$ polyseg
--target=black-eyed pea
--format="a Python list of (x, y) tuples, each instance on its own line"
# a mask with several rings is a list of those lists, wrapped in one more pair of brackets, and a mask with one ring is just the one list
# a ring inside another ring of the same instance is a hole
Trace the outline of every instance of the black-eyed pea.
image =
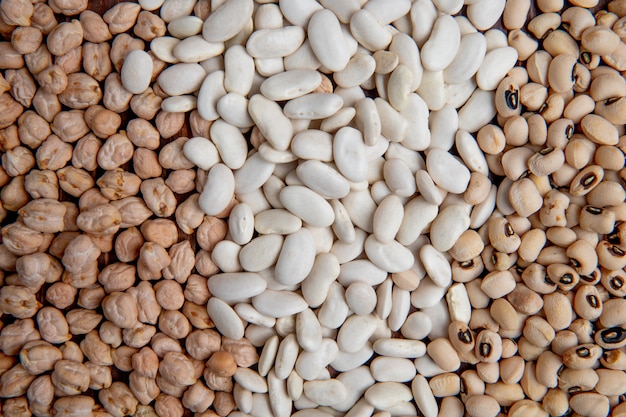
[(607, 28), (611, 28), (614, 24), (614, 23), (622, 16), (610, 8), (607, 10), (599, 10), (594, 16), (596, 20), (596, 24), (603, 27)]
[(523, 335), (527, 340), (537, 346), (546, 347), (550, 345), (555, 336), (555, 331), (549, 323), (543, 318), (539, 316), (532, 316), (527, 319), (523, 329)]
[(482, 279), (475, 279), (465, 284), (469, 299), (471, 304), (474, 309), (484, 309), (489, 305), (490, 299), (481, 289)]
[(567, 32), (563, 30), (557, 29), (547, 34), (542, 45), (544, 49), (554, 57), (560, 54), (568, 54), (578, 56), (580, 51), (579, 46), (575, 39)]
[(528, 166), (527, 164), (528, 160), (534, 153), (531, 149), (524, 147), (513, 147), (502, 154), (502, 164), (505, 176), (513, 181), (517, 180), (528, 173)]
[(604, 101), (609, 99), (618, 98), (626, 96), (626, 83), (619, 73), (614, 72), (595, 76), (594, 76), (590, 85), (589, 94), (596, 102)]
[(500, 359), (502, 352), (502, 340), (499, 334), (490, 330), (482, 330), (476, 337), (475, 350), (475, 354), (482, 362), (489, 363), (496, 363)]
[(602, 285), (611, 295), (622, 298), (622, 297), (626, 296), (626, 272), (622, 270), (612, 270), (602, 269), (600, 281)]
[(542, 400), (542, 406), (547, 413), (552, 416), (559, 416), (567, 414), (569, 410), (569, 401), (570, 395), (564, 391), (560, 389), (554, 388), (550, 388), (546, 393)]
[(538, 46), (538, 42), (532, 37), (521, 29), (516, 29), (509, 32), (508, 36), (508, 40), (509, 46), (515, 48), (518, 53), (518, 59), (521, 61), (525, 61), (537, 50)]
[(503, 217), (492, 217), (488, 225), (488, 230), (489, 240), (494, 249), (497, 251), (505, 253), (512, 253), (518, 249), (521, 242), (520, 237), (515, 232), (511, 224)]
[(497, 271), (504, 271), (510, 269), (516, 262), (518, 257), (516, 252), (511, 253), (507, 253), (495, 251), (492, 246), (487, 246), (481, 255), (486, 270), (490, 272)]
[(560, 292), (553, 292), (555, 293), (548, 294), (543, 297), (544, 303), (544, 307), (543, 309), (548, 323), (556, 330), (562, 330), (568, 328), (573, 319), (573, 313), (570, 302), (566, 296)]
[[(626, 193), (622, 185), (614, 181), (606, 180), (597, 185), (597, 186), (586, 195), (587, 201), (590, 205), (597, 207), (604, 207), (618, 205), (624, 202), (626, 198)], [(606, 233), (597, 232), (601, 234), (608, 234)]]
[(585, 319), (593, 321), (600, 317), (602, 310), (602, 300), (596, 287), (592, 285), (580, 285), (576, 292), (573, 305), (575, 311), (577, 315)]
[[(520, 88), (520, 103), (526, 107), (530, 111), (538, 111), (544, 104), (548, 97), (548, 91), (546, 87), (538, 83), (530, 82)], [(530, 120), (529, 122), (529, 128), (530, 126)], [(542, 117), (538, 115), (536, 116)]]
[(566, 224), (565, 212), (571, 202), (567, 195), (556, 190), (551, 190), (543, 197), (543, 205), (539, 212), (541, 223), (547, 227), (561, 226), (560, 227), (567, 225)]
[(609, 211), (613, 212), (615, 215), (616, 221), (621, 222), (625, 222), (626, 220), (626, 202), (613, 206), (610, 206), (606, 208)]
[(575, 232), (571, 229), (564, 227), (551, 227), (546, 230), (546, 236), (547, 240), (556, 245), (562, 247), (567, 247), (576, 241), (578, 238)]
[(461, 398), (464, 402), (469, 397), (473, 395), (480, 395), (484, 394), (485, 390), (485, 382), (481, 379), (476, 370), (469, 369), (464, 371), (460, 375), (460, 386)]
[(566, 351), (574, 346), (578, 345), (578, 339), (576, 335), (572, 330), (565, 330), (557, 331), (554, 339), (551, 344), (551, 350), (558, 355), (562, 355)]
[(554, 57), (550, 64), (548, 72), (548, 81), (551, 88), (558, 93), (562, 93), (571, 90), (574, 86), (575, 81), (573, 77), (574, 68), (577, 62), (577, 56), (561, 54)]
[(579, 275), (575, 269), (569, 265), (563, 264), (555, 263), (547, 266), (546, 270), (547, 276), (552, 282), (556, 283), (559, 289), (566, 291), (571, 289), (575, 287), (578, 283), (580, 279)]
[(594, 325), (588, 320), (580, 318), (575, 319), (568, 329), (572, 331), (576, 334), (579, 344), (593, 343), (593, 335), (595, 331)]
[(549, 95), (545, 102), (538, 111), (541, 116), (545, 119), (547, 123), (551, 123), (558, 119), (562, 117), (565, 106), (570, 101), (573, 96), (573, 92), (568, 93), (553, 93)]
[(545, 13), (539, 14), (528, 22), (528, 30), (538, 39), (544, 39), (546, 35), (557, 29), (561, 24), (561, 17), (558, 13), (554, 13)]
[(546, 145), (551, 148), (565, 149), (566, 145), (568, 144), (574, 133), (574, 123), (572, 120), (565, 118), (561, 118), (551, 123), (548, 129)]
[(447, 372), (452, 372), (456, 370), (460, 367), (460, 360), (457, 352), (451, 342), (446, 338), (439, 338), (430, 342), (427, 347), (428, 354), (440, 368)]
[(537, 258), (540, 252), (545, 245), (547, 238), (546, 232), (540, 229), (532, 229), (522, 235), (521, 238), (520, 245), (517, 252), (520, 258), (526, 262), (534, 262)]
[(467, 324), (460, 321), (452, 321), (448, 327), (448, 337), (451, 343), (458, 352), (467, 352), (473, 350), (475, 345), (475, 339), (474, 334), (470, 328)]
[(625, 154), (617, 147), (604, 145), (597, 148), (594, 157), (594, 162), (601, 167), (606, 170), (618, 171), (624, 168), (624, 160)]
[[(516, 402), (525, 398), (525, 395), (523, 389), (519, 383), (507, 383), (502, 381), (487, 384), (485, 390), (485, 394), (492, 396), (498, 403), (501, 407), (508, 407), (512, 405)], [(524, 368), (522, 359), (521, 367), (522, 373)]]
[(600, 346), (605, 349), (618, 349), (626, 345), (626, 329), (622, 326), (616, 326), (603, 329), (597, 332), (594, 336), (594, 341)]
[(623, 124), (626, 120), (626, 97), (615, 97), (605, 100), (596, 102), (595, 113), (601, 116), (610, 122), (614, 124)]
[(480, 255), (484, 247), (483, 241), (479, 234), (476, 231), (469, 229), (461, 235), (451, 250), (450, 248), (450, 253), (453, 258), (461, 263), (469, 261)]
[(502, 341), (502, 357), (503, 359), (507, 359), (517, 355), (518, 351), (517, 344), (514, 339), (507, 338), (503, 338)]
[(515, 329), (518, 325), (518, 316), (517, 312), (513, 306), (506, 299), (502, 298), (495, 299), (490, 307), (490, 313), (493, 318), (499, 325), (502, 329), (506, 329), (510, 330)]
[(620, 247), (605, 240), (601, 240), (595, 248), (597, 254), (598, 264), (603, 268), (610, 270), (620, 270), (626, 266), (626, 252)]
[(497, 322), (492, 318), (490, 314), (489, 309), (485, 308), (479, 308), (473, 310), (469, 325), (470, 329), (487, 329), (495, 332), (499, 331), (499, 326)]
[(516, 314), (517, 322), (514, 328), (510, 329), (500, 328), (499, 333), (502, 338), (512, 338), (516, 339), (520, 337), (523, 333), (523, 327), (524, 329), (525, 322), (528, 316), (523, 314)]
[(554, 186), (567, 188), (570, 184), (573, 179), (578, 173), (579, 171), (575, 168), (566, 163), (564, 163), (558, 170), (551, 175), (551, 182)]
[(480, 288), (486, 295), (493, 299), (501, 298), (508, 294), (515, 289), (515, 279), (511, 272), (507, 270), (501, 271), (495, 271), (489, 272), (483, 279)]
[(586, 205), (580, 213), (579, 222), (581, 229), (603, 235), (608, 234), (614, 229), (615, 219), (615, 214), (612, 212), (597, 206)]
[(585, 67), (591, 71), (599, 67), (599, 65), (601, 62), (601, 57), (588, 51), (583, 48), (581, 48), (579, 55), (579, 60)]
[(473, 417), (497, 417), (500, 411), (500, 406), (496, 400), (492, 397), (488, 395), (471, 395), (466, 399), (465, 404), (465, 409), (468, 416)]
[(429, 380), (429, 385), (435, 397), (447, 397), (459, 395), (460, 391), (461, 383), (459, 375), (454, 373), (445, 373), (434, 376)]
[(620, 298), (612, 298), (614, 299), (607, 300), (604, 304), (602, 313), (600, 317), (600, 324), (605, 327), (612, 327), (621, 326), (626, 324), (626, 299)]
[(549, 388), (555, 388), (558, 386), (559, 378), (559, 374), (564, 366), (561, 357), (550, 351), (546, 350), (538, 356), (536, 363), (536, 377), (538, 382)]
[[(584, 30), (595, 25), (595, 19), (591, 12), (584, 6), (580, 4), (575, 4), (581, 2), (575, 1), (571, 3), (577, 6), (582, 6), (580, 7), (571, 7), (563, 11), (561, 15), (562, 25), (574, 39), (579, 40)], [(591, 6), (592, 8), (595, 4)]]
[(492, 184), (488, 177), (485, 174), (477, 172), (472, 172), (470, 175), (470, 181), (466, 190), (463, 195), (464, 201), (472, 205), (476, 205), (484, 201), (488, 196), (491, 189)]
[[(581, 35), (581, 46), (592, 53), (604, 56), (613, 53), (618, 48), (620, 41), (619, 36), (609, 28), (600, 25), (596, 26), (592, 26), (584, 30)], [(607, 17), (611, 15), (603, 15)], [(611, 27), (614, 22), (612, 22)]]
[(598, 381), (598, 376), (594, 370), (589, 368), (581, 369), (564, 368), (559, 375), (559, 383), (558, 385), (560, 389), (571, 394), (582, 392), (590, 391), (594, 389)]
[(561, 168), (565, 162), (565, 154), (561, 148), (544, 148), (529, 158), (528, 165), (530, 172), (538, 176), (544, 176), (549, 175)]
[(537, 346), (528, 341), (523, 335), (518, 341), (518, 350), (519, 354), (524, 360), (529, 361), (533, 361), (537, 360), (540, 355), (547, 349), (544, 347)]
[(501, 154), (492, 155), (490, 154), (486, 154), (485, 157), (486, 158), (489, 170), (493, 174), (499, 176), (503, 176), (504, 172), (501, 159)]
[(605, 350), (600, 360), (601, 365), (605, 367), (605, 368), (623, 371), (626, 370), (626, 351), (624, 347), (612, 350)]
[(498, 381), (500, 376), (499, 373), (499, 366), (497, 362), (480, 362), (476, 364), (476, 370), (479, 376), (484, 382), (488, 384), (492, 384)]
[(525, 145), (528, 141), (528, 137), (529, 131), (528, 124), (525, 118), (521, 116), (513, 116), (508, 118), (507, 118), (503, 126), (503, 130), (506, 138), (507, 145), (514, 146), (521, 146)]
[(537, 263), (533, 263), (524, 269), (521, 275), (523, 282), (532, 290), (540, 294), (548, 294), (556, 290), (557, 286), (555, 282), (551, 280), (547, 274), (546, 268), (544, 265)]
[(552, 59), (549, 53), (543, 50), (538, 50), (529, 57), (526, 63), (526, 67), (528, 72), (529, 79), (533, 82), (544, 86), (548, 85), (548, 71), (550, 63)]
[(598, 375), (598, 382), (595, 389), (598, 393), (608, 396), (618, 396), (626, 392), (626, 373), (617, 370), (603, 369), (597, 369), (596, 372)]
[(524, 399), (516, 402), (510, 407), (508, 413), (508, 417), (545, 417), (548, 415), (545, 411), (541, 406), (540, 401), (533, 401), (528, 399)]
[(463, 262), (453, 261), (451, 269), (452, 269), (452, 277), (455, 282), (469, 282), (473, 280), (479, 276), (483, 272), (484, 268), (482, 257), (478, 256), (470, 260)]
[(520, 86), (510, 77), (505, 77), (498, 86), (495, 97), (495, 103), (496, 109), (499, 115), (506, 118), (519, 115), (521, 110), (520, 101)]
[[(458, 397), (450, 396), (442, 399), (439, 409), (439, 415), (443, 416), (456, 417), (463, 417), (465, 410), (465, 408), (461, 400)], [(377, 416), (382, 417), (382, 415)], [(622, 417), (621, 415), (617, 417)]]
[(525, 366), (525, 362), (522, 357), (518, 356), (512, 356), (512, 357), (501, 360), (499, 364), (500, 368), (500, 376), (503, 382), (507, 384), (517, 384), (521, 379), (524, 373)]
[(519, 29), (523, 27), (526, 21), (529, 9), (530, 9), (530, 2), (527, 0), (512, 0), (514, 1), (507, 2), (504, 8), (502, 17), (504, 26), (509, 30)]
[(568, 368), (578, 370), (596, 368), (598, 361), (602, 355), (603, 349), (598, 345), (590, 343), (591, 344), (582, 344), (572, 347), (564, 352), (562, 356), (562, 361)]
[(563, 114), (564, 117), (571, 120), (576, 124), (580, 123), (583, 117), (593, 112), (596, 104), (591, 97), (585, 94), (578, 94), (566, 105)]
[(595, 268), (598, 262), (598, 257), (594, 247), (587, 242), (582, 240), (578, 240), (567, 248), (566, 255), (569, 259), (571, 265), (578, 274), (585, 275), (590, 274)]
[(603, 117), (595, 114), (589, 114), (582, 119), (580, 124), (582, 131), (586, 136), (589, 139), (595, 143), (601, 145), (616, 145), (619, 140), (619, 133), (616, 127), (609, 121)]
[(524, 368), (524, 372), (520, 380), (520, 384), (525, 393), (527, 397), (535, 401), (541, 401), (548, 389), (548, 388), (539, 382), (536, 377), (536, 363), (533, 361), (526, 361)]

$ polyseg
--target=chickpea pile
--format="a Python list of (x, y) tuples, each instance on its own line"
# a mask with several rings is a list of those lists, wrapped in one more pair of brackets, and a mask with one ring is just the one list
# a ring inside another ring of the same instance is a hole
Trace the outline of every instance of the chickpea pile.
[[(148, 50), (151, 40), (167, 35), (167, 21), (133, 2), (121, 2), (101, 12), (86, 0), (0, 0), (0, 326), (0, 414), (8, 417), (45, 416), (183, 417), (248, 416), (238, 406), (252, 403), (252, 393), (241, 381), (253, 381), (267, 388), (264, 356), (279, 348), (242, 338), (236, 341), (218, 333), (208, 311), (208, 278), (221, 271), (211, 252), (228, 235), (228, 216), (236, 200), (217, 216), (206, 216), (198, 202), (208, 174), (183, 155), (188, 136), (209, 138), (211, 125), (194, 110), (189, 113), (163, 111), (161, 103), (169, 97), (154, 81), (169, 65), (152, 54), (151, 86), (139, 95), (125, 90), (120, 75), (126, 55), (135, 50)], [(519, 62), (498, 85), (495, 102), (498, 118), (478, 131), (475, 139), (486, 157), (491, 177), (472, 174), (467, 199), (482, 202), (497, 183), (492, 217), (476, 230), (467, 230), (450, 251), (453, 282), (464, 284), (472, 310), (470, 322), (446, 322), (448, 336), (426, 341), (428, 355), (421, 365), (433, 373), (418, 380), (436, 396), (440, 415), (499, 416), (626, 416), (626, 205), (624, 155), (626, 148), (626, 0), (613, 0), (597, 13), (598, 0), (576, 0), (565, 9), (562, 1), (538, 0), (536, 17), (527, 19), (531, 5), (529, 0), (508, 0), (502, 19), (510, 45), (518, 51)], [(205, 18), (213, 7), (210, 0), (198, 0), (187, 13)], [(247, 135), (251, 149), (263, 141), (257, 128)], [(396, 284), (414, 277), (398, 273), (393, 277)], [(332, 91), (331, 78), (325, 78), (322, 91)]]

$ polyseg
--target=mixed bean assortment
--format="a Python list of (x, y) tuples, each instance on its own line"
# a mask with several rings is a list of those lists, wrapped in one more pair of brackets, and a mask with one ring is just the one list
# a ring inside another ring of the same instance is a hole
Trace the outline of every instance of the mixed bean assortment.
[(85, 0), (1, 0), (0, 11), (0, 179), (0, 410), (4, 416), (288, 416), (313, 417), (336, 416), (625, 416), (626, 372), (626, 205), (624, 157), (626, 112), (626, 2), (589, 0), (507, 0), (254, 0), (145, 0), (121, 2), (98, 14)]

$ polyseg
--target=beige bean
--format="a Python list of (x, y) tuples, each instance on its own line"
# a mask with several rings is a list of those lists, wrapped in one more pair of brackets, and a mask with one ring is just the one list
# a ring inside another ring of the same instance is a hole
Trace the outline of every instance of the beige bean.
[(544, 40), (543, 45), (544, 49), (554, 57), (560, 54), (567, 54), (575, 56), (579, 56), (579, 46), (575, 39), (573, 39), (569, 33), (563, 30), (558, 29), (548, 33)]
[(451, 343), (447, 338), (439, 338), (434, 340), (427, 345), (427, 351), (429, 355), (441, 369), (450, 372), (457, 370), (460, 365), (458, 354)]

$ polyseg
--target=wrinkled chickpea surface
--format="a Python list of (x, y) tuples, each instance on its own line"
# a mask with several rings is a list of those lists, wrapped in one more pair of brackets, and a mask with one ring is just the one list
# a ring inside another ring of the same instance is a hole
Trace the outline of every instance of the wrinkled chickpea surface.
[[(256, 368), (263, 346), (254, 346), (246, 338), (235, 341), (218, 334), (207, 311), (207, 278), (219, 271), (210, 253), (228, 234), (227, 212), (206, 217), (196, 202), (207, 175), (181, 154), (188, 136), (209, 137), (210, 124), (193, 111), (189, 117), (159, 109), (167, 95), (156, 86), (136, 96), (123, 89), (119, 74), (125, 56), (134, 49), (146, 49), (151, 39), (166, 34), (166, 25), (154, 12), (140, 11), (138, 4), (79, 0), (1, 0), (0, 19), (0, 210), (2, 241), (0, 251), (0, 407), (5, 416), (91, 415), (96, 416), (225, 416), (236, 410), (242, 388), (232, 380), (238, 368)], [(429, 341), (428, 354), (446, 372), (428, 379), (441, 410), (464, 407), (471, 417), (493, 412), (511, 416), (571, 415), (626, 415), (622, 399), (626, 391), (626, 305), (624, 167), (626, 108), (625, 51), (601, 59), (606, 44), (625, 37), (626, 2), (616, 0), (593, 8), (595, 20), (577, 8), (562, 11), (558, 1), (540, 0), (533, 4), (527, 22), (514, 9), (525, 2), (510, 0), (502, 21), (522, 59), (499, 85), (496, 96), (497, 120), (477, 133), (478, 144), (487, 155), (492, 181), (512, 194), (510, 211), (501, 213), (478, 230), (468, 230), (451, 251), (456, 282), (465, 282), (473, 309), (471, 323), (451, 322), (448, 337)], [(483, 201), (488, 179), (473, 174), (471, 198)], [(211, 2), (199, 0), (195, 11), (204, 16)], [(166, 64), (154, 57), (153, 81)]]

